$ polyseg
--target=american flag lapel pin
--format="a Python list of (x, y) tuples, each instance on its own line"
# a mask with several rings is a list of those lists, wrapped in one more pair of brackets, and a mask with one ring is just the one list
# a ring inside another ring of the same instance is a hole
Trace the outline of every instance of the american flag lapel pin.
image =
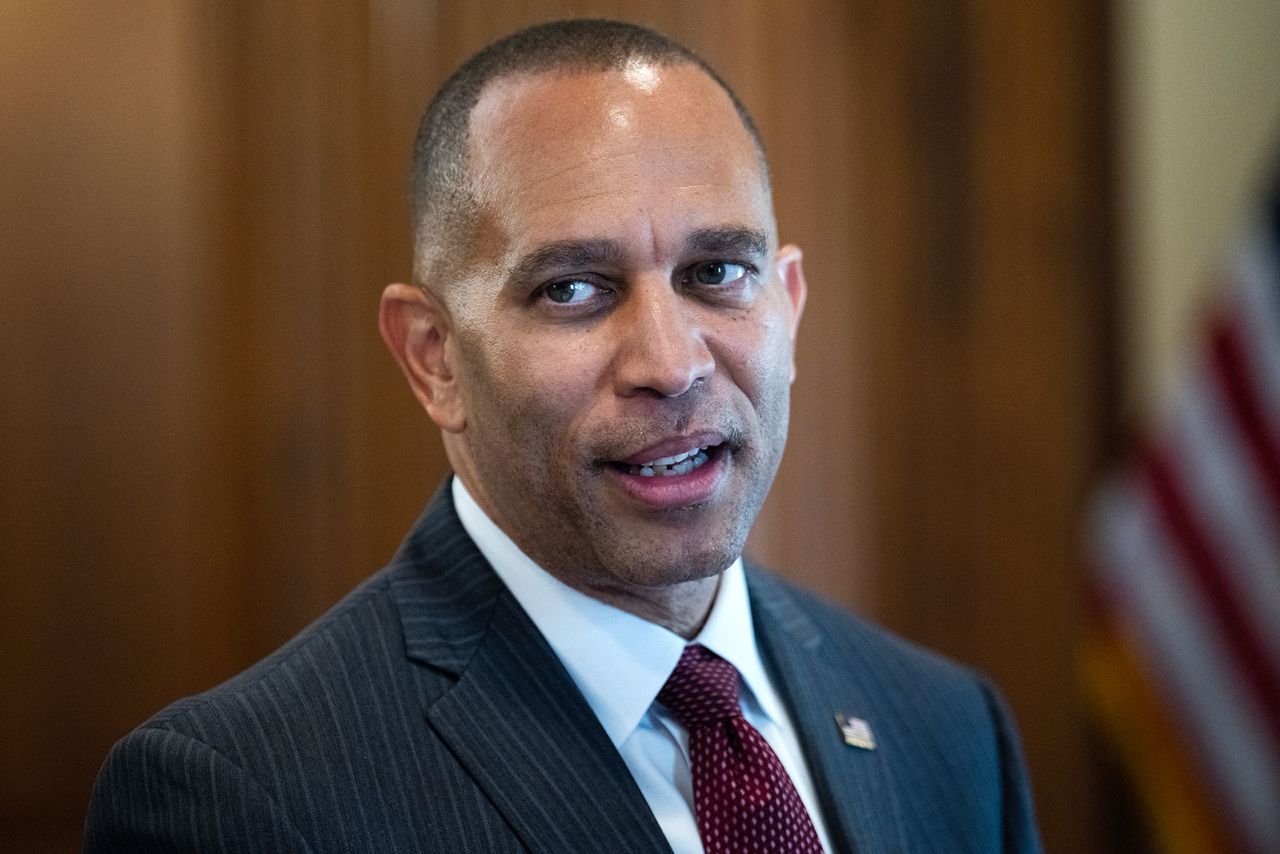
[(847, 745), (866, 750), (875, 750), (877, 745), (869, 723), (863, 719), (836, 713), (835, 720), (842, 738)]

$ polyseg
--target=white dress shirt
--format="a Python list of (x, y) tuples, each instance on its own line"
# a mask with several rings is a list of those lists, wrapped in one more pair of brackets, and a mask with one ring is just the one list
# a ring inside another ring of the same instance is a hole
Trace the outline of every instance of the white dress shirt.
[[(655, 700), (679, 660), (687, 641), (667, 629), (574, 590), (539, 567), (485, 514), (456, 475), (451, 482), (455, 507), (464, 528), (548, 642), (580, 690), (633, 775), (675, 854), (703, 854), (694, 811), (687, 733)], [(695, 641), (735, 665), (741, 677), (741, 704), (744, 717), (764, 736), (787, 770), (810, 815), (825, 850), (831, 850), (814, 789), (793, 725), (766, 673), (756, 644), (745, 577), (739, 558), (722, 575), (709, 616)]]

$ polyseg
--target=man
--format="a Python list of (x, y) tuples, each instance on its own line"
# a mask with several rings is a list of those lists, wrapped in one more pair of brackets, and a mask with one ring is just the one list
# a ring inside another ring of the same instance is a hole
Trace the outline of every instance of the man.
[(164, 710), (113, 748), (94, 791), (86, 837), (89, 850), (418, 851), (1037, 851), (1038, 845), (1016, 739), (997, 699), (981, 680), (741, 563), (741, 548), (776, 471), (786, 437), (793, 343), (807, 292), (798, 248), (777, 245), (764, 152), (748, 114), (725, 84), (686, 50), (647, 29), (582, 20), (534, 27), (494, 44), (467, 62), (432, 101), (419, 133), (413, 169), (416, 286), (390, 285), (381, 302), (380, 330), (427, 414), (439, 426), (455, 476), (438, 494), (393, 561), (283, 649), (230, 682)]

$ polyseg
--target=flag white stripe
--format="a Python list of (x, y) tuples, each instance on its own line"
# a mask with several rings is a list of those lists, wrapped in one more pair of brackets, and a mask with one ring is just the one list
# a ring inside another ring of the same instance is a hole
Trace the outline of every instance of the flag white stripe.
[(1243, 345), (1253, 371), (1253, 389), (1262, 411), (1274, 431), (1280, 423), (1280, 251), (1266, 231), (1258, 229), (1234, 255), (1232, 271), (1236, 286), (1237, 310), (1235, 314), (1242, 332)]
[(1263, 484), (1259, 480), (1243, 435), (1238, 431), (1222, 392), (1201, 364), (1193, 374), (1173, 412), (1168, 439), (1169, 458), (1183, 484), (1185, 495), (1196, 519), (1224, 565), (1241, 606), (1260, 635), (1266, 639), (1271, 668), (1280, 672), (1280, 561), (1280, 541)]
[(1243, 836), (1259, 851), (1280, 850), (1280, 760), (1260, 711), (1242, 687), (1244, 678), (1224, 648), (1207, 607), (1199, 597), (1168, 540), (1147, 488), (1132, 477), (1110, 485), (1095, 506), (1099, 580), (1115, 599), (1114, 615), (1122, 632), (1150, 659), (1164, 680), (1161, 687), (1174, 693), (1175, 707), (1182, 711), (1192, 731), (1186, 735), (1199, 746), (1197, 752), (1230, 814), (1238, 823)]

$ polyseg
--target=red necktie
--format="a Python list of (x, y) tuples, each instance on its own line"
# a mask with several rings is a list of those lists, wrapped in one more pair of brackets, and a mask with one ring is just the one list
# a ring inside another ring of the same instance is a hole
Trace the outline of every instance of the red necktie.
[(676, 668), (656, 698), (688, 732), (696, 816), (700, 836), (707, 854), (735, 854), (744, 852), (819, 852), (823, 850), (809, 815), (786, 770), (763, 736), (740, 714), (738, 672), (734, 666), (699, 644), (687, 645)]

